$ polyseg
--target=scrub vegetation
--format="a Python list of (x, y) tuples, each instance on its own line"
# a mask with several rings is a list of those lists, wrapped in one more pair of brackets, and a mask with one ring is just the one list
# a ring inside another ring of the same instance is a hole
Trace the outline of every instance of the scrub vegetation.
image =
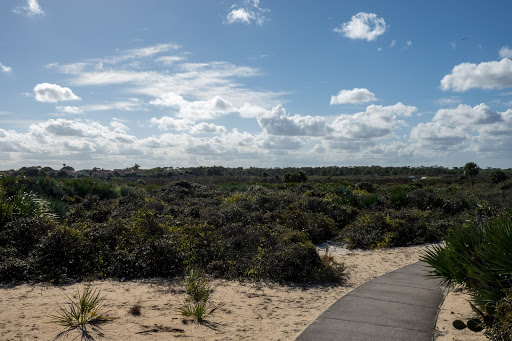
[(414, 245), (443, 240), (446, 234), (475, 220), (476, 214), (485, 221), (497, 216), (510, 205), (512, 195), (510, 170), (481, 170), (467, 179), (463, 168), (449, 169), (438, 167), (338, 167), (277, 169), (206, 167), (179, 169), (156, 168), (148, 170), (132, 167), (126, 170), (106, 171), (97, 169), (75, 172), (71, 166), (57, 171), (50, 168), (30, 167), (4, 173), (0, 178), (0, 281), (7, 283), (38, 281), (57, 283), (106, 278), (126, 279), (181, 276), (188, 267), (211, 277), (289, 282), (343, 283), (345, 276), (343, 265), (321, 258), (314, 244), (330, 241), (342, 242), (352, 248), (379, 248)]

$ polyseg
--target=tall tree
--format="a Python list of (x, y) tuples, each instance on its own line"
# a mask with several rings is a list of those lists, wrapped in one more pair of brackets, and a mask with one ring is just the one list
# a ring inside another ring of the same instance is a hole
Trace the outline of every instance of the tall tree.
[(479, 172), (479, 167), (476, 163), (472, 162), (469, 162), (465, 164), (464, 169), (464, 175), (471, 178), (471, 184), (473, 187), (474, 182), (474, 178)]

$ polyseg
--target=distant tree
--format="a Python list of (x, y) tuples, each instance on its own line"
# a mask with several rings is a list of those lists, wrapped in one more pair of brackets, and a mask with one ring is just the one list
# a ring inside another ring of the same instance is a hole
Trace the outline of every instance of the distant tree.
[(135, 162), (134, 166), (131, 167), (132, 170), (138, 170), (140, 167), (140, 165), (136, 163)]
[(491, 179), (492, 183), (496, 184), (506, 180), (507, 179), (507, 175), (502, 170), (498, 169), (494, 170), (493, 170), (491, 174)]
[(288, 172), (283, 175), (283, 182), (286, 183), (295, 183), (306, 182), (307, 180), (307, 176), (305, 172), (303, 171), (299, 171), (297, 172), (293, 172), (295, 173)]
[(465, 164), (464, 169), (464, 174), (466, 177), (470, 177), (472, 187), (474, 184), (474, 177), (478, 175), (479, 171), (479, 167), (476, 163), (472, 162), (469, 162)]

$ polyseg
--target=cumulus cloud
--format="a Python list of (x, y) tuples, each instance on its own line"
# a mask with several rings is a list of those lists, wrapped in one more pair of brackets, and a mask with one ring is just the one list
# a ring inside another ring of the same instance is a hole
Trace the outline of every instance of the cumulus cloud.
[(417, 141), (419, 148), (437, 150), (460, 150), (490, 153), (501, 153), (505, 152), (510, 153), (510, 146), (512, 142), (512, 109), (502, 112), (496, 112), (489, 108), (486, 104), (483, 103), (473, 107), (462, 104), (452, 109), (441, 109), (436, 112), (432, 122), (421, 123), (412, 129), (410, 135), (412, 139)]
[(407, 106), (400, 102), (390, 106), (369, 105), (364, 112), (360, 112), (352, 115), (340, 115), (330, 126), (333, 131), (333, 135), (344, 139), (364, 140), (384, 137), (390, 134), (395, 126), (399, 123), (398, 116), (404, 116), (409, 117), (418, 109), (413, 106)]
[(3, 65), (0, 61), (0, 71), (5, 73), (9, 73), (12, 72), (12, 67), (10, 67)]
[(443, 91), (452, 90), (458, 92), (462, 92), (473, 88), (492, 89), (501, 89), (509, 87), (512, 87), (512, 62), (509, 58), (504, 58), (500, 61), (483, 62), (479, 64), (469, 63), (463, 63), (455, 66), (450, 74), (443, 77), (441, 81), (441, 88)]
[(238, 111), (232, 104), (221, 97), (217, 96), (205, 101), (188, 101), (176, 93), (171, 92), (165, 94), (157, 99), (150, 101), (150, 104), (167, 107), (178, 108), (177, 117), (186, 118), (194, 120), (206, 120), (213, 119)]
[(305, 144), (298, 138), (291, 137), (273, 136), (267, 136), (263, 142), (262, 147), (268, 149), (275, 149), (294, 150), (302, 148)]
[(156, 118), (151, 118), (150, 122), (152, 126), (156, 126), (161, 130), (176, 130), (180, 131), (189, 130), (193, 126), (195, 122), (191, 120), (185, 119), (177, 119), (169, 116), (165, 116), (158, 119)]
[(60, 86), (56, 84), (44, 83), (40, 83), (35, 86), (33, 92), (34, 90), (35, 99), (40, 102), (56, 103), (61, 101), (80, 100), (82, 99), (75, 95), (70, 88)]
[(331, 96), (330, 105), (338, 104), (353, 103), (363, 103), (372, 101), (376, 101), (375, 95), (366, 88), (355, 88), (351, 90), (342, 90), (335, 96)]
[(202, 122), (190, 128), (190, 133), (195, 134), (215, 134), (224, 133), (226, 132), (226, 128), (224, 126), (220, 126), (213, 123), (210, 123)]
[(244, 103), (238, 110), (239, 113), (241, 117), (248, 118), (257, 118), (265, 115), (269, 115), (270, 111), (258, 106), (249, 104), (250, 103)]
[(315, 116), (301, 116), (299, 115), (289, 116), (284, 108), (280, 105), (273, 108), (268, 115), (262, 116), (258, 118), (258, 123), (268, 134), (273, 135), (296, 136), (325, 136), (328, 131), (327, 123), (323, 117)]
[(227, 14), (226, 19), (228, 24), (238, 23), (249, 24), (253, 22), (260, 26), (265, 22), (266, 18), (265, 14), (270, 10), (259, 6), (259, 0), (245, 0), (241, 6), (232, 6), (230, 12)]
[(26, 0), (26, 1), (25, 5), (21, 6), (18, 7), (13, 10), (14, 13), (25, 15), (30, 17), (40, 15), (44, 15), (44, 11), (41, 8), (37, 0)]
[(373, 13), (360, 12), (353, 16), (349, 22), (343, 23), (340, 27), (336, 27), (333, 31), (338, 33), (348, 38), (353, 39), (361, 39), (369, 41), (375, 41), (377, 37), (385, 33), (387, 27), (385, 21), (382, 17), (377, 17), (377, 15)]
[(433, 120), (443, 124), (456, 127), (461, 126), (490, 124), (499, 122), (503, 120), (500, 114), (491, 110), (488, 106), (483, 103), (479, 104), (479, 105), (472, 107), (468, 105), (460, 104), (455, 109), (441, 109), (437, 111), (433, 119)]
[(503, 46), (500, 50), (499, 52), (499, 56), (502, 58), (512, 58), (512, 49), (507, 46)]
[(465, 132), (461, 129), (456, 128), (444, 125), (440, 122), (429, 122), (425, 123), (420, 123), (412, 129), (410, 134), (412, 139), (418, 140), (423, 147), (428, 147), (432, 149), (443, 150), (451, 150), (459, 148), (462, 143), (466, 141), (467, 137)]

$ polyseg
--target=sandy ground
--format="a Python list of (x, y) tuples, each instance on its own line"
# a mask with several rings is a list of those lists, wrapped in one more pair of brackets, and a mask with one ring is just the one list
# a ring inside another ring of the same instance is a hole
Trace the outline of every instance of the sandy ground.
[[(53, 340), (64, 328), (49, 321), (59, 306), (66, 307), (67, 295), (72, 297), (87, 284), (100, 291), (105, 298), (104, 309), (116, 319), (103, 325), (98, 332), (90, 331), (93, 337), (99, 340), (101, 335), (110, 340), (167, 340), (175, 338), (193, 340), (292, 340), (330, 305), (349, 291), (365, 282), (381, 275), (417, 261), (426, 247), (422, 246), (369, 251), (356, 250), (352, 251), (331, 246), (330, 250), (337, 261), (344, 262), (349, 278), (346, 286), (287, 286), (217, 280), (212, 281), (215, 291), (212, 299), (214, 303), (224, 303), (223, 307), (206, 318), (206, 323), (200, 324), (189, 322), (185, 324), (178, 310), (186, 298), (182, 282), (157, 280), (120, 282), (112, 281), (98, 281), (67, 286), (23, 285), (7, 288), (0, 288), (0, 340)], [(456, 306), (445, 306), (439, 321), (438, 329), (443, 336), (437, 340), (470, 340), (465, 336), (450, 337), (447, 332), (451, 328), (452, 316), (451, 311), (458, 311)], [(59, 339), (65, 340), (80, 339), (80, 334), (75, 330)], [(136, 304), (141, 305), (141, 316), (133, 316), (128, 311)], [(322, 255), (325, 250), (318, 250)]]
[(476, 313), (471, 308), (469, 303), (470, 297), (468, 293), (459, 289), (455, 289), (450, 291), (444, 301), (439, 313), (437, 324), (437, 334), (436, 341), (482, 341), (487, 339), (482, 332), (475, 333), (467, 329), (461, 330), (455, 329), (452, 325), (453, 321), (459, 319), (465, 322), (472, 318), (478, 317)]

